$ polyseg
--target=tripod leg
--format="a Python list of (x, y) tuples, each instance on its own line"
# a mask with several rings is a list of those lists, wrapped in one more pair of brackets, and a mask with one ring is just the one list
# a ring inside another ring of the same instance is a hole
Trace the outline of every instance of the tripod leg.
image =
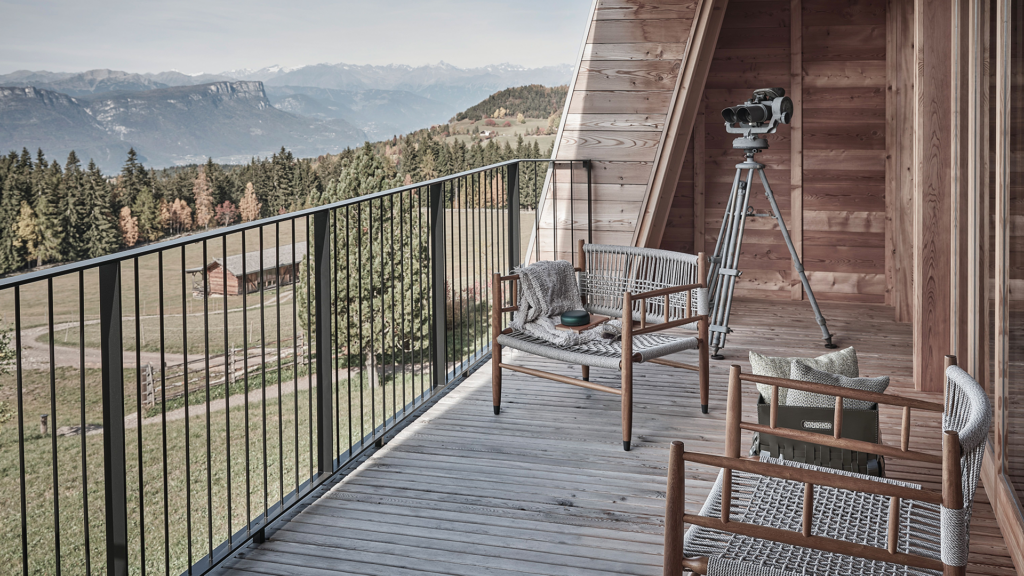
[(766, 194), (778, 223), (785, 242), (791, 254), (796, 269), (806, 292), (817, 322), (821, 329), (826, 348), (833, 349), (838, 347), (832, 341), (833, 335), (829, 332), (826, 321), (821, 312), (806, 275), (802, 264), (785, 224), (773, 193), (769, 185), (762, 167), (758, 173)]
[(709, 290), (709, 304), (713, 309), (720, 287), (721, 277), (718, 271), (722, 268), (726, 247), (722, 239), (730, 238), (734, 212), (738, 199), (739, 184), (742, 170), (737, 168), (727, 204), (722, 225), (720, 229), (708, 271), (707, 285)]
[(738, 273), (738, 264), (745, 227), (745, 217), (749, 204), (749, 192), (753, 177), (753, 170), (749, 168), (746, 180), (741, 179), (742, 168), (737, 166), (737, 173), (734, 183), (734, 188), (730, 196), (735, 198), (732, 204), (733, 212), (726, 215), (729, 226), (726, 246), (722, 252), (722, 259), (714, 302), (712, 321), (712, 333), (711, 340), (714, 360), (725, 359), (718, 352), (725, 345), (732, 300)]

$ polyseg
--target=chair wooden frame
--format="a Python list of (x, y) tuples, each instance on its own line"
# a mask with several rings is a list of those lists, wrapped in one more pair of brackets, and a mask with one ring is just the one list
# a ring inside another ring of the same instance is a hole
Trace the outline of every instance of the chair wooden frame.
[[(943, 413), (943, 404), (890, 395), (792, 380), (743, 374), (739, 366), (732, 365), (730, 372), (727, 406), (725, 456), (718, 456), (686, 451), (681, 441), (671, 443), (667, 487), (663, 575), (680, 576), (684, 568), (699, 574), (707, 574), (708, 557), (685, 557), (683, 546), (686, 522), (721, 531), (839, 554), (927, 569), (941, 570), (944, 576), (961, 576), (967, 573), (965, 567), (947, 565), (936, 559), (897, 551), (900, 499), (908, 499), (942, 505), (949, 509), (961, 509), (963, 505), (961, 459), (961, 446), (957, 431), (944, 431), (941, 456), (910, 450), (909, 445), (912, 409)], [(740, 458), (741, 430), (770, 433), (796, 440), (811, 441), (831, 447), (856, 450), (870, 449), (890, 457), (942, 464), (942, 491), (904, 487), (858, 478)], [(815, 486), (826, 486), (890, 497), (887, 540), (887, 548), (864, 545), (811, 534)], [(798, 532), (730, 520), (733, 470), (804, 483), (804, 495), (802, 531)], [(903, 407), (900, 448), (841, 438), (842, 408), (843, 397)], [(779, 387), (836, 396), (833, 436), (775, 427)], [(685, 461), (723, 468), (721, 518), (713, 518), (685, 513)], [(765, 426), (742, 421), (741, 386), (744, 381), (772, 386), (771, 425)], [(946, 356), (946, 367), (957, 364), (955, 356)]]
[[(622, 441), (624, 450), (629, 451), (631, 443), (633, 398), (633, 364), (642, 362), (641, 355), (633, 353), (633, 337), (658, 332), (697, 322), (698, 329), (698, 366), (659, 358), (651, 359), (647, 362), (698, 372), (701, 412), (708, 414), (709, 380), (709, 316), (692, 314), (691, 299), (687, 297), (685, 305), (686, 317), (669, 321), (669, 295), (707, 287), (706, 259), (703, 252), (698, 255), (698, 283), (663, 288), (635, 294), (628, 291), (623, 294), (622, 318), (631, 318), (635, 312), (634, 303), (639, 302), (641, 311), (639, 327), (634, 327), (632, 322), (622, 322), (622, 358), (619, 362), (621, 377), (621, 389), (616, 389), (589, 381), (590, 366), (581, 365), (582, 380), (536, 369), (505, 363), (502, 359), (502, 347), (498, 340), (499, 335), (512, 333), (512, 328), (503, 328), (504, 314), (518, 311), (518, 275), (493, 274), (492, 337), (492, 392), (494, 415), (500, 414), (502, 380), (502, 368), (541, 378), (621, 396)], [(665, 298), (665, 318), (661, 323), (649, 324), (646, 311), (646, 299)], [(573, 268), (578, 272), (585, 271), (584, 243), (581, 239), (578, 245), (579, 266)], [(510, 283), (510, 305), (506, 306), (504, 286)]]

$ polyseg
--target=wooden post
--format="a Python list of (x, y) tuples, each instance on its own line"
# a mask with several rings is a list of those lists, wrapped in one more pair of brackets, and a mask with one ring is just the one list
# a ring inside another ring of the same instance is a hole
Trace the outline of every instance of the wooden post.
[(770, 407), (770, 428), (777, 428), (777, 416), (779, 400), (779, 389), (777, 385), (773, 385), (772, 387)]
[[(730, 370), (727, 404), (725, 450), (724, 456), (738, 459), (740, 450), (740, 428), (742, 416), (741, 389), (741, 383), (740, 379), (741, 369), (739, 365), (731, 365)], [(721, 518), (723, 522), (728, 522), (730, 513), (732, 486), (732, 469), (723, 469), (722, 504)]]
[(43, 437), (48, 435), (48, 414), (40, 414), (40, 433)]
[(633, 369), (632, 334), (632, 294), (627, 291), (623, 297), (622, 331), (621, 342), (621, 358), (620, 362), (621, 378), (621, 411), (623, 448), (626, 452), (630, 450), (632, 421), (632, 373)]
[(701, 409), (702, 413), (707, 414), (709, 402), (709, 322), (706, 315), (698, 321), (698, 354), (699, 386)]
[(805, 482), (804, 487), (804, 495), (802, 515), (802, 533), (804, 537), (810, 537), (812, 532), (813, 512), (814, 488), (813, 484)]
[(843, 421), (843, 398), (840, 396), (836, 396), (835, 404), (833, 434), (834, 432), (834, 438), (839, 439), (843, 436), (841, 432)]
[(579, 239), (577, 246), (577, 263), (576, 267), (581, 271), (585, 271), (586, 269), (584, 248), (585, 242), (583, 239)]
[[(235, 372), (234, 349), (230, 348), (227, 352), (225, 359), (226, 381), (230, 387), (235, 381)], [(297, 378), (297, 374), (293, 375)]]
[(888, 550), (890, 554), (895, 554), (897, 550), (899, 534), (900, 498), (896, 497), (891, 497), (890, 502), (890, 506), (888, 522)]
[(702, 286), (703, 288), (707, 288), (707, 263), (706, 256), (704, 252), (698, 252), (698, 281)]
[[(943, 438), (942, 487), (942, 504), (946, 509), (958, 510), (963, 508), (963, 500), (961, 470), (961, 446), (959, 440), (958, 432), (950, 430), (944, 432)], [(962, 576), (966, 574), (966, 566), (951, 566), (943, 564), (943, 576)]]
[(914, 373), (917, 390), (940, 393), (938, 369), (939, 358), (949, 350), (951, 339), (951, 226), (954, 135), (951, 130), (952, 90), (952, 68), (953, 0), (914, 0), (915, 38), (914, 44), (916, 69), (915, 94), (915, 175), (913, 300), (914, 348)]
[(665, 531), (663, 562), (663, 576), (682, 576), (684, 552), (683, 541), (685, 530), (684, 516), (685, 512), (685, 475), (684, 444), (680, 441), (673, 441), (670, 446), (668, 474), (666, 496)]
[(493, 294), (492, 315), (492, 357), (491, 361), (492, 371), (492, 399), (493, 411), (496, 416), (500, 413), (501, 389), (501, 367), (502, 353), (498, 338), (502, 329), (502, 322), (501, 309), (503, 305), (502, 287), (499, 273), (494, 273), (492, 277)]
[(145, 376), (143, 382), (143, 400), (146, 406), (153, 406), (155, 402), (155, 394), (154, 390), (155, 386), (155, 377), (152, 363), (150, 361), (146, 367)]
[(911, 409), (910, 407), (903, 407), (903, 416), (901, 430), (901, 449), (906, 452), (909, 448), (910, 435)]

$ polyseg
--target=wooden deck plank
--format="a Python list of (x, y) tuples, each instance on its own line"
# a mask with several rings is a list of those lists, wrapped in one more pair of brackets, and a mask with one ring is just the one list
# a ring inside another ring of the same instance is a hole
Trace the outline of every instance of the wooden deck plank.
[[(723, 447), (727, 370), (733, 362), (748, 370), (747, 351), (753, 348), (768, 354), (814, 356), (824, 353), (817, 325), (806, 302), (737, 301), (725, 360), (711, 364), (710, 415), (700, 414), (695, 374), (655, 365), (640, 365), (635, 372), (634, 444), (632, 452), (621, 451), (618, 397), (505, 372), (502, 415), (491, 413), (490, 370), (484, 366), (317, 500), (270, 531), (267, 543), (249, 546), (224, 563), (221, 573), (232, 576), (287, 574), (318, 576), (332, 574), (491, 574), (496, 576), (586, 574), (660, 574), (665, 476), (669, 442), (681, 438), (689, 449), (719, 454)], [(891, 308), (880, 305), (828, 303), (823, 310), (840, 346), (856, 346), (862, 374), (892, 376), (891, 392), (935, 400), (937, 396), (913, 390), (911, 326), (891, 322)], [(1015, 574), (986, 493), (978, 491), (973, 518), (969, 574), (997, 576)], [(940, 480), (939, 466), (887, 461), (888, 476), (937, 488)], [(687, 466), (687, 511), (696, 512), (713, 484), (717, 469)], [(940, 415), (922, 414), (912, 432), (911, 445), (919, 450), (937, 451)], [(901, 413), (885, 406), (880, 414), (884, 442), (897, 444)], [(521, 354), (516, 361), (546, 370), (575, 375), (579, 368)], [(618, 373), (593, 368), (592, 381), (617, 387)], [(753, 420), (755, 393), (751, 386), (744, 404)], [(692, 360), (693, 353), (683, 352), (678, 359)]]

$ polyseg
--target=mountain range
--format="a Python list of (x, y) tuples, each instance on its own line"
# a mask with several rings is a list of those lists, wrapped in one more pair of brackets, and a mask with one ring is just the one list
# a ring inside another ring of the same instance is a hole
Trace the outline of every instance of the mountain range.
[(375, 140), (445, 122), (456, 113), (505, 88), (533, 84), (554, 86), (568, 83), (573, 68), (570, 64), (533, 68), (504, 64), (474, 68), (462, 68), (442, 62), (425, 66), (387, 65), (318, 64), (291, 68), (272, 66), (255, 70), (243, 69), (211, 74), (190, 75), (175, 71), (142, 74), (102, 69), (76, 73), (22, 70), (0, 76), (0, 86), (44, 89), (74, 97), (93, 97), (100, 94), (138, 92), (230, 81), (256, 81), (264, 83), (266, 95), (272, 105), (284, 111), (320, 120), (344, 120)]
[(220, 163), (237, 163), (255, 156), (267, 156), (284, 146), (300, 156), (315, 156), (325, 153), (336, 153), (367, 140), (366, 133), (342, 119), (299, 116), (276, 108), (271, 104), (261, 82), (240, 81), (211, 83), (195, 86), (163, 87), (149, 90), (108, 92), (76, 97), (50, 90), (31, 87), (0, 87), (0, 151), (42, 148), (52, 158), (61, 159), (74, 149), (82, 159), (93, 159), (104, 171), (117, 171), (130, 147), (134, 147), (143, 161), (149, 166), (158, 167), (201, 162), (210, 157)]

